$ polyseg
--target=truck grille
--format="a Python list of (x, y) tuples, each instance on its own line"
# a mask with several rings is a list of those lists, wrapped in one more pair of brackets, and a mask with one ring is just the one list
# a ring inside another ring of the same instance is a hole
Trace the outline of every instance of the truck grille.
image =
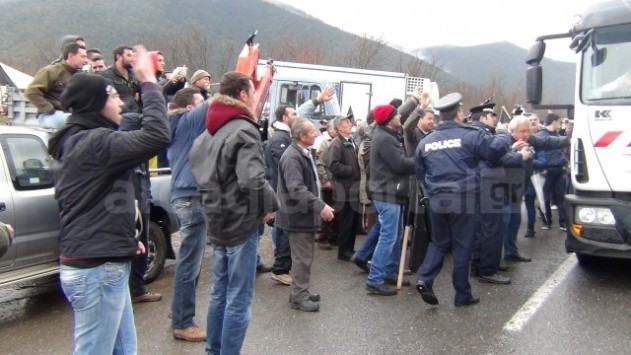
[(583, 238), (591, 240), (605, 243), (620, 244), (624, 244), (624, 241), (621, 237), (616, 230), (608, 229), (595, 228), (583, 227), (581, 234)]
[(430, 81), (430, 80), (425, 78), (417, 77), (407, 77), (406, 80), (406, 95), (410, 95), (414, 93), (416, 87), (421, 87), (422, 91), (424, 92), (428, 92), (432, 89), (429, 87)]
[(573, 148), (574, 156), (574, 164), (572, 168), (576, 180), (581, 183), (586, 183), (589, 179), (584, 149), (582, 140), (579, 138)]

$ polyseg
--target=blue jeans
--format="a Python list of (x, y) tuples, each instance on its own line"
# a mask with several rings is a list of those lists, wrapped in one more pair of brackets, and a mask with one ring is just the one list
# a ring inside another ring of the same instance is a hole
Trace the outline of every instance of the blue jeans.
[[(258, 225), (257, 232), (259, 237), (258, 240), (260, 244), (260, 240), (264, 233), (265, 229), (265, 224), (262, 223)], [(264, 265), (264, 263), (263, 263), (259, 253), (257, 251), (257, 255), (256, 264), (257, 268)], [(275, 242), (273, 237), (272, 235), (272, 239), (273, 249), (275, 249), (274, 242)]]
[(174, 292), (172, 304), (172, 329), (183, 329), (194, 326), (196, 290), (206, 243), (207, 230), (202, 209), (201, 197), (186, 197), (174, 200), (172, 204), (176, 213), (180, 227), (179, 231), (181, 243), (179, 250), (173, 285)]
[(528, 184), (525, 190), (524, 197), (525, 205), (527, 212), (527, 230), (534, 230), (534, 228), (536, 217), (536, 209), (535, 204), (536, 196), (536, 192), (532, 184)]
[(38, 123), (40, 127), (45, 128), (51, 128), (58, 129), (65, 124), (67, 119), (70, 115), (70, 113), (63, 112), (57, 111), (50, 115), (42, 114), (38, 115)]
[(373, 255), (379, 239), (379, 234), (381, 229), (381, 225), (377, 218), (369, 232), (366, 236), (360, 248), (355, 252), (354, 258), (366, 262), (372, 259)]
[(74, 354), (137, 354), (137, 340), (130, 294), (128, 284), (131, 266), (131, 261), (125, 262), (108, 262), (96, 267), (83, 269), (60, 265), (60, 277), (62, 288), (74, 311), (74, 339), (75, 345)]
[(212, 284), (210, 292), (207, 320), (207, 328), (208, 334), (206, 346), (207, 354), (239, 354), (244, 340), (247, 328), (251, 319), (250, 307), (254, 291), (254, 285), (258, 244), (258, 233), (254, 229), (247, 240), (241, 244), (230, 247), (213, 245), (213, 267)]
[(272, 227), (272, 240), (275, 240), (275, 246), (274, 255), (275, 259), (272, 268), (272, 273), (277, 274), (275, 275), (288, 274), (292, 267), (292, 258), (291, 253), (288, 233), (282, 229), (278, 227)]
[(518, 248), (516, 241), (517, 240), (517, 236), (521, 222), (521, 212), (511, 212), (510, 210), (506, 210), (503, 216), (504, 228), (504, 256), (515, 256), (519, 255)]
[(367, 284), (371, 286), (376, 286), (384, 283), (385, 278), (396, 273), (400, 254), (400, 241), (403, 227), (402, 209), (403, 205), (387, 202), (374, 200), (373, 203), (376, 209), (378, 222), (380, 226), (378, 240), (372, 259), (372, 263), (368, 277)]

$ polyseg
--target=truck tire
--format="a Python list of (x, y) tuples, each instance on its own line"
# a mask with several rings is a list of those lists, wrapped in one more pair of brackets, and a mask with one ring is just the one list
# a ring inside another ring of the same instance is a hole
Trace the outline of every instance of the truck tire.
[(576, 253), (576, 255), (579, 265), (584, 268), (587, 268), (592, 266), (597, 258), (591, 255)]
[(145, 283), (148, 284), (154, 281), (161, 273), (164, 266), (167, 254), (167, 243), (165, 233), (159, 225), (152, 221), (149, 223), (149, 233), (147, 249), (147, 269), (144, 276)]

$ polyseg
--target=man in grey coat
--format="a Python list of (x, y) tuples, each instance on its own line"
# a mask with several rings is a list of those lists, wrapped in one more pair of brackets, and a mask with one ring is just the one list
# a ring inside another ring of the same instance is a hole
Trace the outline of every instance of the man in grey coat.
[(253, 296), (259, 234), (258, 226), (272, 219), (278, 207), (278, 201), (272, 188), (265, 178), (264, 157), (257, 119), (253, 111), (255, 90), (251, 78), (238, 72), (228, 72), (220, 79), (220, 96), (215, 97), (209, 107), (206, 117), (206, 131), (195, 140), (189, 158), (192, 172), (202, 196), (203, 210), (208, 222), (210, 238), (213, 246), (212, 268), (213, 272), (207, 320), (207, 337), (206, 352), (214, 354), (239, 354), (250, 319), (250, 306)]
[(313, 260), (315, 235), (320, 225), (320, 219), (328, 221), (334, 218), (333, 209), (322, 201), (320, 197), (320, 186), (315, 163), (315, 158), (309, 149), (313, 144), (316, 134), (313, 124), (308, 119), (299, 119), (291, 126), (291, 134), (293, 142), (287, 149), (280, 160), (277, 190), (280, 203), (280, 207), (276, 217), (276, 225), (288, 233), (292, 262), (292, 280), (290, 290), (290, 303), (292, 308), (307, 312), (319, 311), (319, 295), (310, 293), (309, 289), (311, 264)]

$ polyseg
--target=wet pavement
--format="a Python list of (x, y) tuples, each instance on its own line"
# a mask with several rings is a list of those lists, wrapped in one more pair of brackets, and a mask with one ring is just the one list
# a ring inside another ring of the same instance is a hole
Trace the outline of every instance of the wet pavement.
[[(631, 261), (598, 262), (586, 268), (577, 265), (574, 256), (564, 252), (562, 231), (539, 231), (534, 239), (519, 238), (520, 252), (533, 258), (532, 263), (509, 263), (510, 270), (504, 274), (512, 278), (513, 284), (504, 286), (483, 284), (471, 279), (473, 293), (482, 299), (479, 305), (456, 309), (453, 304), (454, 291), (451, 285), (451, 259), (446, 260), (445, 265), (434, 286), (441, 305), (431, 306), (424, 304), (413, 287), (404, 287), (396, 297), (368, 296), (364, 288), (366, 276), (352, 263), (336, 260), (336, 250), (324, 251), (317, 249), (312, 272), (312, 291), (322, 294), (321, 309), (316, 313), (304, 313), (288, 308), (288, 288), (272, 281), (269, 274), (258, 275), (252, 309), (252, 318), (243, 349), (243, 354), (590, 354), (594, 353), (615, 354), (629, 353), (631, 321)], [(0, 289), (0, 345), (2, 354), (66, 354), (72, 351), (72, 314), (60, 291), (55, 276), (33, 283), (22, 284), (10, 289)], [(171, 287), (175, 264), (169, 261), (161, 277), (148, 287), (149, 291), (163, 293), (162, 302), (135, 305), (139, 354), (204, 354), (204, 344), (177, 341), (172, 338), (168, 316), (173, 291)], [(210, 272), (210, 248), (207, 248), (198, 293), (197, 322), (205, 328)], [(261, 253), (265, 261), (272, 262), (271, 242), (268, 229), (261, 242)], [(524, 322), (518, 330), (505, 330), (507, 323), (517, 317)], [(408, 276), (414, 285), (415, 276)]]

